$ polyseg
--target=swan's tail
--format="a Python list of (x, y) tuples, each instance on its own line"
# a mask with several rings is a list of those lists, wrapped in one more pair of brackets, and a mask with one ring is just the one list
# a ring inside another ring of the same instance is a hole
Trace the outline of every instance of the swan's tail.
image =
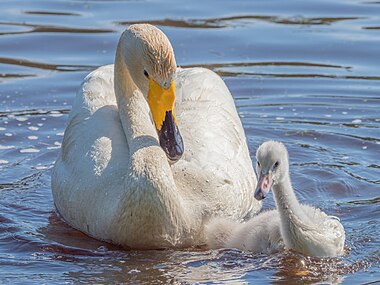
[(236, 222), (231, 221), (227, 219), (219, 218), (213, 218), (206, 226), (206, 241), (208, 248), (213, 249), (228, 247), (228, 243), (231, 239), (233, 233), (236, 228), (239, 224)]

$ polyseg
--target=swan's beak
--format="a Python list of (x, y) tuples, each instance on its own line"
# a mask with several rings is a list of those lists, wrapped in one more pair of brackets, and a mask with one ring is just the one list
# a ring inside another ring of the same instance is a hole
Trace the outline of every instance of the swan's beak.
[(272, 178), (272, 172), (268, 172), (268, 174), (262, 174), (261, 172), (257, 185), (254, 195), (254, 196), (257, 200), (261, 200), (265, 198), (269, 192), (272, 186), (273, 181)]
[(173, 81), (168, 89), (165, 89), (151, 78), (149, 81), (148, 102), (159, 138), (160, 145), (165, 152), (169, 161), (174, 163), (179, 160), (184, 152), (184, 147), (182, 138), (178, 128), (174, 108), (174, 104), (176, 96), (175, 93), (175, 85)]

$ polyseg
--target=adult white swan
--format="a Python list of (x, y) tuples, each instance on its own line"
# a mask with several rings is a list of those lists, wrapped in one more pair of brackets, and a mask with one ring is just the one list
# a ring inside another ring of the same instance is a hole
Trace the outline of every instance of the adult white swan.
[(258, 252), (268, 253), (286, 248), (297, 251), (306, 255), (322, 257), (334, 257), (344, 254), (345, 231), (338, 218), (326, 214), (320, 210), (307, 205), (300, 205), (295, 195), (290, 181), (288, 155), (286, 148), (282, 143), (270, 141), (261, 145), (257, 151), (257, 172), (260, 176), (254, 198), (261, 200), (265, 197), (273, 186), (273, 191), (277, 209), (261, 213), (253, 218), (245, 224), (241, 224), (220, 218), (213, 219), (207, 227), (207, 243), (211, 248), (231, 247)]
[(70, 114), (60, 153), (52, 172), (52, 190), (56, 208), (65, 221), (75, 228), (95, 238), (133, 248), (184, 247), (204, 243), (204, 224), (210, 217), (227, 216), (236, 221), (254, 215), (260, 208), (262, 204), (252, 199), (257, 182), (253, 170), (243, 129), (230, 93), (221, 78), (209, 70), (201, 68), (177, 69), (171, 44), (165, 35), (156, 27), (146, 24), (131, 25), (122, 35), (116, 51), (115, 64), (101, 67), (89, 74), (85, 79), (77, 95)]

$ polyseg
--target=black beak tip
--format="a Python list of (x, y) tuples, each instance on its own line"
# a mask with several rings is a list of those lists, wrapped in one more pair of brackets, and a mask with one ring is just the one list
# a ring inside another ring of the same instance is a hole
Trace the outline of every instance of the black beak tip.
[(180, 140), (180, 143), (171, 148), (166, 151), (165, 150), (168, 160), (172, 163), (174, 163), (178, 161), (182, 156), (184, 152), (182, 137)]
[(262, 188), (258, 188), (258, 190), (257, 188), (254, 194), (255, 199), (259, 201), (263, 200), (266, 196), (266, 194), (260, 189)]
[(184, 146), (182, 137), (179, 131), (178, 127), (174, 121), (174, 118), (171, 111), (167, 111), (166, 114), (165, 120), (160, 131), (158, 131), (160, 146), (165, 152), (169, 161), (173, 163), (177, 162), (182, 156), (184, 152)]

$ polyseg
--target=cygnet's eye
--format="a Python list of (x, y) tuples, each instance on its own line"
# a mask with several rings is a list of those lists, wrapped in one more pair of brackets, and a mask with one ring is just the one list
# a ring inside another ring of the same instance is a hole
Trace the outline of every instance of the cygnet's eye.
[(257, 161), (257, 166), (260, 167), (261, 167), (261, 165), (259, 161)]
[(273, 170), (276, 170), (278, 168), (279, 164), (278, 160), (276, 163), (275, 161), (275, 164), (273, 166)]
[(149, 75), (147, 71), (144, 69), (144, 76), (149, 79)]

